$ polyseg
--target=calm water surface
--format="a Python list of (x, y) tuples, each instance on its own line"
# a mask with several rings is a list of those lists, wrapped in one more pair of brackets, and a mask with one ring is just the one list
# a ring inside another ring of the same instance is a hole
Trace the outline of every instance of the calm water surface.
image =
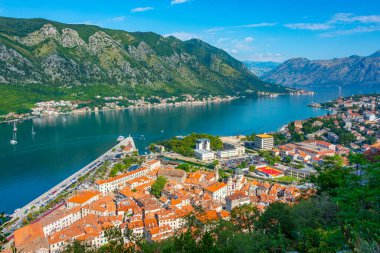
[[(317, 94), (313, 96), (283, 96), (276, 98), (252, 98), (225, 103), (172, 108), (143, 109), (82, 114), (28, 120), (18, 125), (18, 144), (14, 147), (9, 144), (12, 133), (12, 124), (0, 124), (0, 211), (11, 213), (14, 209), (22, 206), (49, 189), (79, 169), (116, 144), (117, 135), (132, 135), (141, 153), (145, 152), (145, 148), (152, 142), (169, 138), (178, 135), (183, 135), (195, 132), (202, 132), (221, 135), (248, 134), (254, 132), (263, 132), (276, 130), (290, 121), (326, 114), (324, 110), (306, 107), (311, 101), (318, 102), (336, 98), (339, 93), (337, 88), (317, 89)], [(372, 88), (362, 89), (343, 88), (341, 92), (344, 96), (360, 93), (380, 92), (380, 88)], [(37, 133), (33, 138), (31, 134), (32, 124)], [(141, 135), (145, 135), (145, 139), (141, 139)]]

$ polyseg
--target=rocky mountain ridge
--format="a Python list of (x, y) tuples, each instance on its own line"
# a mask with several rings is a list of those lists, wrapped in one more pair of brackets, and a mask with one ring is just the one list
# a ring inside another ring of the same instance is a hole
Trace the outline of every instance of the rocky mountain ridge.
[(375, 85), (380, 84), (380, 51), (375, 52), (375, 53), (365, 57), (355, 55), (344, 58), (336, 58), (329, 60), (309, 60), (305, 58), (294, 58), (286, 61), (275, 69), (269, 72), (262, 77), (266, 81), (289, 86), (298, 85), (312, 85), (316, 86), (321, 85)]
[(230, 56), (224, 51), (197, 39), (182, 41), (172, 37), (165, 37), (149, 32), (128, 32), (101, 28), (96, 26), (67, 24), (41, 19), (28, 19), (0, 18), (0, 84), (40, 84), (60, 86), (101, 84), (110, 85), (121, 85), (169, 93), (231, 94), (247, 91), (261, 91), (288, 92), (284, 87), (261, 81), (254, 75), (239, 61)]

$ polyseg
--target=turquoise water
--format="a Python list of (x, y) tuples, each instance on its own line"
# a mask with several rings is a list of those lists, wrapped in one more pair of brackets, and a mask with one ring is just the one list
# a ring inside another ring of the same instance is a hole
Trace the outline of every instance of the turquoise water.
[[(202, 132), (221, 135), (248, 134), (276, 130), (290, 121), (326, 114), (324, 110), (306, 107), (311, 101), (318, 102), (336, 98), (339, 93), (337, 88), (317, 89), (318, 94), (311, 96), (281, 96), (277, 98), (255, 98), (243, 99), (225, 103), (172, 108), (162, 108), (104, 112), (62, 116), (49, 118), (42, 118), (24, 121), (18, 125), (18, 144), (14, 147), (9, 144), (12, 133), (12, 124), (0, 124), (0, 211), (11, 213), (14, 209), (24, 205), (76, 171), (116, 144), (117, 135), (132, 135), (141, 153), (145, 153), (145, 148), (152, 142), (178, 135), (183, 135), (195, 132)], [(380, 88), (372, 88), (361, 89), (343, 88), (342, 95), (348, 95), (357, 93), (380, 92)], [(32, 123), (37, 134), (33, 138), (31, 134)]]

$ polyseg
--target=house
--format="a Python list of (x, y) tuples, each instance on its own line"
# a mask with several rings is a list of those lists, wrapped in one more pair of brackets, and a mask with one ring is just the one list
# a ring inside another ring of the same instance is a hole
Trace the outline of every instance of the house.
[(184, 182), (186, 178), (187, 175), (185, 171), (180, 169), (164, 168), (160, 168), (162, 169), (159, 169), (157, 174), (158, 176), (162, 176), (168, 179), (169, 180), (177, 182)]
[(232, 195), (226, 197), (226, 210), (230, 212), (231, 212), (235, 207), (250, 203), (250, 197), (241, 192), (237, 191), (239, 192), (236, 192)]
[(43, 217), (40, 221), (41, 224), (43, 229), (44, 235), (47, 236), (53, 233), (54, 232), (62, 229), (69, 226), (82, 218), (81, 208), (79, 206), (69, 209), (59, 209), (52, 213), (47, 216)]
[(338, 135), (333, 132), (328, 132), (327, 134), (327, 138), (331, 141), (336, 143), (339, 139)]
[(88, 191), (83, 191), (79, 192), (67, 200), (66, 203), (67, 208), (71, 208), (77, 206), (82, 206), (93, 202), (99, 199), (99, 197), (101, 194), (102, 193), (96, 190), (90, 190)]
[(217, 182), (204, 189), (205, 193), (209, 193), (212, 197), (212, 199), (216, 200), (220, 200), (220, 201), (224, 200), (227, 195), (227, 184), (226, 184), (223, 182)]
[[(150, 170), (151, 167), (141, 167), (137, 169), (130, 172), (124, 173), (120, 175), (103, 180), (97, 180), (95, 183), (95, 188), (103, 194), (105, 195), (112, 192), (125, 186), (125, 182), (142, 176), (147, 174)], [(155, 162), (153, 166), (152, 167), (158, 166), (159, 162)]]

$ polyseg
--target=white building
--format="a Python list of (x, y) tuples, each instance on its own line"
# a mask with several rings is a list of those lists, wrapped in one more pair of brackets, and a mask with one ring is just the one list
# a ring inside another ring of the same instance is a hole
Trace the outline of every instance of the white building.
[(227, 143), (223, 143), (224, 149), (222, 150), (218, 150), (217, 152), (217, 156), (220, 158), (229, 158), (233, 157), (240, 156), (244, 155), (245, 151), (245, 147), (241, 146), (236, 146), (233, 144)]
[(209, 160), (213, 160), (215, 156), (213, 152), (207, 150), (201, 149), (196, 149), (194, 152), (196, 158), (203, 161)]
[(202, 138), (204, 139), (197, 139), (196, 142), (196, 149), (203, 150), (208, 150), (209, 152), (210, 148), (210, 140), (206, 138)]
[(116, 190), (117, 188), (118, 190), (121, 185), (121, 187), (125, 186), (126, 181), (128, 181), (145, 175), (150, 171), (147, 167), (142, 167), (133, 171), (129, 172), (104, 180), (97, 180), (95, 183), (95, 188), (101, 192), (105, 195)]
[(56, 231), (58, 231), (64, 228), (69, 226), (75, 222), (82, 218), (81, 208), (79, 207), (75, 207), (71, 209), (68, 209), (58, 210), (47, 216), (42, 219), (41, 220), (42, 228), (45, 235), (46, 236), (50, 235), (51, 234)]
[(376, 115), (374, 113), (370, 112), (364, 112), (364, 118), (369, 121), (375, 121), (376, 119)]
[(262, 150), (271, 150), (273, 147), (274, 143), (274, 139), (272, 135), (264, 134), (260, 134), (255, 136), (254, 143), (256, 148)]
[(224, 201), (226, 196), (227, 196), (227, 184), (226, 184), (223, 182), (217, 182), (213, 184), (206, 188), (205, 187), (205, 192), (209, 193), (212, 197), (215, 200)]
[(219, 150), (217, 151), (217, 155), (218, 157), (223, 159), (224, 158), (229, 158), (238, 156), (238, 150), (236, 149), (228, 149), (226, 150)]

